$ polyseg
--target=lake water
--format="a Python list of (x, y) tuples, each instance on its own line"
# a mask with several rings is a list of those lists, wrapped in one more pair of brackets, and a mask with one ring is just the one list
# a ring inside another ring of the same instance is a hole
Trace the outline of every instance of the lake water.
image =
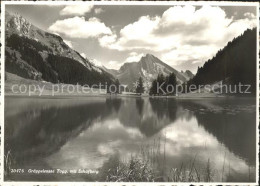
[[(114, 98), (107, 97), (65, 98), (54, 99), (42, 98), (6, 97), (5, 102), (5, 153), (11, 151), (12, 161), (12, 168), (61, 169), (79, 169), (98, 170), (112, 155), (119, 154), (121, 159), (125, 160), (145, 149), (150, 153), (157, 153), (161, 155), (161, 165), (165, 170), (178, 169), (182, 166), (188, 167), (192, 161), (199, 172), (205, 170), (210, 161), (213, 180), (218, 182), (225, 181), (235, 182), (239, 181), (246, 182), (255, 181), (256, 173), (256, 112), (255, 99), (249, 98), (172, 99), (118, 97)], [(87, 176), (79, 175), (47, 175), (13, 174), (7, 179), (16, 180), (30, 180), (34, 179), (51, 180), (88, 180)]]

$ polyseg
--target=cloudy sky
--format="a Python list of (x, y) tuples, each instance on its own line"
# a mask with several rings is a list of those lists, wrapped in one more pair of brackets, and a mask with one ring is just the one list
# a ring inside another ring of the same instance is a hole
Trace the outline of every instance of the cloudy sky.
[(126, 6), (118, 5), (87, 5), (48, 6), (44, 5), (7, 5), (6, 10), (12, 13), (19, 13), (36, 26), (46, 31), (58, 34), (64, 39), (67, 44), (80, 53), (90, 59), (95, 59), (96, 64), (105, 66), (108, 68), (118, 69), (124, 62), (137, 62), (143, 54), (150, 53), (156, 56), (169, 65), (178, 70), (190, 70), (195, 73), (198, 67), (203, 65), (205, 61), (209, 59), (215, 55), (217, 51), (225, 46), (227, 42), (238, 36), (248, 28), (255, 27), (257, 23), (256, 14), (256, 7), (250, 6), (154, 6), (130, 5)]

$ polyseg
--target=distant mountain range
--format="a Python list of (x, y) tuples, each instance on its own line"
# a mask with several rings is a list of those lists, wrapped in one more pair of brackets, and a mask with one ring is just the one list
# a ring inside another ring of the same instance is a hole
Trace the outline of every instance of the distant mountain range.
[(149, 86), (153, 80), (157, 78), (158, 74), (161, 73), (165, 76), (171, 74), (169, 73), (174, 73), (176, 76), (178, 82), (181, 83), (185, 82), (191, 79), (194, 75), (188, 70), (184, 72), (182, 71), (180, 72), (166, 64), (156, 57), (151, 54), (147, 54), (141, 58), (139, 62), (124, 63), (119, 70), (109, 69), (103, 67), (106, 71), (112, 74), (115, 78), (119, 79), (120, 83), (128, 86), (130, 89), (133, 88), (133, 83), (137, 81), (139, 77), (142, 77), (145, 83), (145, 85), (149, 87)]
[(6, 72), (12, 73), (24, 78), (55, 83), (82, 84), (113, 83), (117, 78), (121, 84), (126, 85), (131, 89), (140, 76), (143, 78), (146, 90), (150, 87), (152, 81), (161, 73), (167, 75), (174, 73), (179, 84), (186, 82), (197, 85), (208, 84), (223, 80), (230, 84), (235, 84), (239, 82), (252, 85), (252, 90), (256, 90), (256, 29), (248, 30), (245, 33), (229, 42), (226, 47), (222, 49), (211, 59), (206, 62), (203, 67), (199, 67), (195, 77), (189, 70), (179, 72), (156, 57), (151, 54), (146, 54), (138, 62), (124, 63), (119, 70), (109, 69), (95, 65), (94, 60), (90, 60), (81, 56), (78, 52), (69, 47), (60, 36), (43, 31), (35, 26), (18, 14), (12, 15), (6, 11), (5, 30), (5, 68)]
[(83, 58), (79, 53), (69, 47), (60, 36), (46, 32), (38, 28), (29, 22), (24, 18), (18, 14), (12, 15), (6, 12), (6, 23), (5, 21), (6, 29), (6, 51), (5, 49), (6, 54), (5, 63), (6, 71), (20, 76), (25, 78), (37, 80), (43, 80), (55, 83), (84, 84), (90, 85), (96, 83), (114, 82), (114, 77), (101, 68), (96, 66), (87, 59)]
[(168, 75), (173, 72), (176, 76), (179, 83), (185, 82), (189, 80), (194, 76), (190, 71), (180, 72), (171, 67), (154, 56), (149, 54), (141, 58), (140, 62), (126, 63), (118, 70), (103, 68), (96, 65), (90, 60), (81, 56), (78, 52), (69, 47), (60, 36), (46, 32), (38, 28), (21, 16), (17, 14), (13, 15), (7, 12), (6, 13), (6, 58), (5, 60), (6, 72), (12, 73), (25, 78), (56, 83), (83, 84), (106, 83), (111, 83), (115, 81), (115, 79), (119, 79), (120, 83), (126, 85), (130, 88), (133, 88), (133, 83), (136, 82), (139, 77), (143, 78), (146, 86), (149, 87), (152, 80), (156, 78), (159, 73), (163, 73), (164, 75)]

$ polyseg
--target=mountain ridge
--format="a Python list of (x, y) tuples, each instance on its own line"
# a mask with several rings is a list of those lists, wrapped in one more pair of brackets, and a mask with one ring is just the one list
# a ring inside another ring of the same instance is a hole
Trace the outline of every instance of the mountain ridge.
[(257, 34), (256, 27), (252, 29), (247, 29), (244, 33), (230, 41), (227, 44), (224, 48), (218, 51), (214, 57), (206, 61), (202, 67), (198, 67), (198, 70), (195, 76), (187, 83), (189, 84), (200, 85), (211, 84), (215, 82), (222, 81), (227, 84), (231, 85), (235, 85), (241, 83), (244, 85), (251, 85), (251, 91), (254, 93), (256, 90), (256, 67), (256, 55), (257, 50), (255, 42), (257, 39)]
[(72, 83), (87, 84), (111, 82), (114, 82), (114, 77), (110, 74), (83, 57), (76, 51), (68, 46), (60, 36), (42, 30), (32, 24), (19, 14), (11, 14), (6, 11), (6, 18), (5, 22), (6, 28), (6, 52), (6, 71), (12, 73), (13, 73), (25, 78), (32, 79), (49, 81), (55, 83)]
[(137, 62), (127, 62), (122, 65), (118, 70), (113, 69), (109, 69), (105, 67), (103, 67), (106, 71), (112, 74), (115, 78), (119, 79), (120, 83), (128, 85), (129, 88), (133, 88), (133, 83), (135, 83), (139, 77), (143, 77), (145, 84), (147, 90), (150, 85), (151, 85), (152, 80), (156, 79), (157, 75), (160, 73), (164, 74), (165, 76), (171, 74), (169, 73), (174, 73), (176, 76), (178, 82), (181, 83), (185, 82), (189, 80), (193, 77), (193, 75), (189, 70), (188, 73), (180, 72), (175, 69), (162, 61), (160, 59), (153, 55), (148, 53), (144, 56)]

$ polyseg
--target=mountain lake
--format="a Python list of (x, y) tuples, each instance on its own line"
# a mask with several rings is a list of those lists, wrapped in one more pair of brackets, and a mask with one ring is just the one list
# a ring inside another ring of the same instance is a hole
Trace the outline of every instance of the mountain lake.
[(213, 182), (251, 182), (256, 180), (256, 98), (209, 98), (193, 99), (117, 97), (89, 97), (33, 98), (13, 96), (5, 96), (5, 155), (9, 154), (9, 166), (13, 169), (24, 169), (24, 174), (13, 173), (5, 176), (5, 180), (31, 181), (36, 180), (52, 181), (56, 180), (97, 181), (97, 177), (90, 174), (37, 174), (33, 175), (27, 171), (31, 169), (55, 169), (68, 170), (72, 169), (94, 171), (101, 170), (103, 166), (109, 162), (111, 157), (117, 156), (121, 161), (126, 162), (133, 156), (145, 158), (159, 171), (169, 176), (176, 170), (193, 171), (194, 176), (197, 171), (202, 179), (205, 171), (210, 168), (210, 176)]

